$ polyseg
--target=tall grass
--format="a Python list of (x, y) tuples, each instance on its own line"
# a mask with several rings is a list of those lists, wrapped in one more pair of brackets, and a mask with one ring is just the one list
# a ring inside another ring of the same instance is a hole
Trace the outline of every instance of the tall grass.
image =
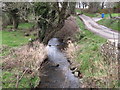
[[(112, 71), (109, 69), (110, 67), (109, 63), (108, 65), (109, 60), (108, 62), (104, 61), (104, 58), (101, 53), (101, 45), (103, 45), (107, 40), (98, 36), (91, 32), (85, 29), (85, 27), (83, 23), (79, 18), (78, 16), (77, 18), (77, 22), (83, 33), (82, 33), (84, 37), (80, 40), (79, 40), (78, 44), (80, 47), (79, 51), (78, 49), (76, 56), (77, 55), (76, 61), (81, 64), (79, 68), (81, 72), (83, 75), (83, 80), (85, 87), (91, 87), (95, 88), (95, 87), (99, 88), (98, 87), (102, 88), (105, 87), (103, 88), (113, 87), (117, 87), (116, 81), (115, 81), (114, 77), (111, 77), (111, 81), (110, 79), (110, 75), (109, 70)], [(111, 69), (113, 69), (112, 67)]]

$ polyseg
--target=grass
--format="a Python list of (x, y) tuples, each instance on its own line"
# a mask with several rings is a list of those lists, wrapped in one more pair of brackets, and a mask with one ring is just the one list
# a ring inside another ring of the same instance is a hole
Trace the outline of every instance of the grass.
[[(101, 17), (101, 14), (99, 13), (92, 13), (94, 14), (90, 13), (83, 13), (87, 16), (92, 17)], [(120, 14), (120, 13), (112, 13), (112, 15), (111, 13), (112, 17), (118, 17)], [(105, 14), (105, 18), (107, 18), (111, 16), (109, 14)]]
[(118, 31), (120, 31), (120, 27), (119, 23), (120, 21), (119, 20), (111, 19), (107, 19), (105, 18), (103, 19), (99, 21), (98, 20), (98, 24), (100, 24), (112, 29)]
[(107, 39), (102, 38), (87, 30), (86, 30), (84, 25), (82, 21), (78, 18), (77, 19), (78, 24), (83, 32), (83, 33), (85, 37), (81, 39), (78, 43), (78, 45), (79, 43), (82, 47), (80, 51), (80, 55), (79, 58), (80, 58), (85, 62), (82, 64), (83, 70), (81, 71), (85, 71), (85, 68), (90, 68), (86, 66), (88, 66), (87, 63), (88, 65), (87, 61), (88, 62), (87, 60), (91, 58), (95, 59), (93, 60), (95, 61), (99, 60), (101, 58), (99, 54), (100, 53), (99, 50), (100, 46), (107, 41), (105, 40)]
[[(120, 27), (119, 23), (120, 21), (119, 20), (111, 19), (110, 20), (110, 15), (109, 14), (105, 14), (105, 16), (102, 20), (98, 21), (98, 24), (100, 24), (112, 29), (118, 31), (120, 31)], [(101, 17), (101, 14), (97, 13), (92, 13), (94, 14), (90, 13), (83, 13), (87, 16), (92, 17)], [(112, 13), (112, 15), (111, 13), (112, 17), (116, 17), (120, 16), (120, 13)], [(82, 12), (78, 9), (76, 9), (76, 12), (80, 13)]]
[[(99, 13), (85, 13), (78, 9), (76, 9), (77, 14), (78, 13), (82, 13), (86, 15), (86, 16), (93, 17), (101, 17), (101, 14)], [(112, 13), (112, 15), (111, 13), (112, 17), (116, 17), (120, 16), (120, 13)], [(105, 14), (105, 18), (107, 18), (111, 16), (109, 14)]]
[[(83, 23), (79, 18), (78, 16), (77, 18), (77, 22), (82, 31), (82, 34), (85, 34), (83, 35), (84, 37), (80, 40), (79, 40), (78, 44), (80, 47), (80, 48), (77, 53), (77, 57), (76, 60), (79, 64), (80, 62), (80, 70), (84, 76), (85, 77), (84, 80), (85, 78), (102, 77), (107, 76), (106, 73), (107, 72), (103, 69), (101, 68), (106, 66), (105, 65), (103, 62), (103, 58), (101, 54), (100, 53), (100, 49), (101, 45), (105, 43), (106, 41), (107, 40), (103, 38), (98, 36), (91, 32), (85, 29), (85, 27)], [(99, 86), (100, 84), (100, 87), (105, 87), (105, 85), (103, 84), (98, 83)], [(99, 65), (102, 65), (100, 68)], [(89, 82), (88, 80), (87, 82)]]
[(16, 31), (9, 31), (11, 32), (4, 30), (2, 31), (0, 31), (2, 34), (2, 44), (5, 45), (9, 46), (10, 47), (14, 47), (23, 45), (27, 43), (30, 37), (29, 35), (29, 37), (25, 37), (23, 32), (18, 30)]
[[(79, 40), (78, 44), (80, 47), (80, 48), (77, 52), (76, 57), (77, 55), (76, 60), (80, 65), (79, 70), (80, 68), (81, 73), (84, 75), (83, 80), (84, 83), (87, 83), (88, 86), (93, 87), (98, 86), (96, 87), (105, 88), (109, 88), (107, 87), (116, 88), (120, 86), (120, 85), (117, 80), (116, 78), (118, 77), (118, 76), (114, 74), (118, 72), (115, 71), (117, 71), (115, 67), (116, 67), (116, 62), (118, 61), (112, 62), (108, 59), (110, 58), (106, 59), (104, 58), (101, 53), (101, 48), (100, 48), (102, 44), (106, 43), (106, 39), (103, 38), (98, 36), (91, 32), (85, 29), (85, 25), (83, 23), (79, 18), (78, 16), (77, 18), (77, 22), (82, 31), (83, 36), (84, 36), (83, 38)], [(110, 73), (111, 72), (113, 73)], [(110, 82), (107, 82), (108, 81)]]
[[(22, 74), (22, 72), (18, 71), (18, 73), (15, 72), (17, 71), (10, 71), (4, 70), (3, 69), (2, 74), (3, 78), (2, 76), (3, 82), (2, 81), (3, 85), (2, 83), (3, 86), (1, 87), (6, 88), (15, 88), (16, 86), (17, 78), (18, 74), (21, 78)], [(38, 82), (36, 81), (39, 81), (39, 77), (37, 77), (33, 76), (32, 79), (30, 74), (25, 74), (23, 78), (19, 81), (18, 88), (31, 88), (31, 87), (36, 85)]]
[[(112, 17), (116, 17), (120, 16), (120, 13), (112, 13), (112, 15), (111, 13)], [(110, 15), (109, 14), (105, 14), (105, 18), (110, 17)]]
[[(18, 29), (29, 29), (33, 27), (35, 25), (32, 23), (20, 23), (18, 27)], [(13, 28), (13, 25), (8, 25), (7, 28)]]
[(83, 13), (87, 16), (92, 17), (99, 17), (102, 16), (98, 13), (92, 13), (94, 14), (90, 13)]
[(23, 31), (18, 31), (20, 30), (14, 31), (10, 31), (10, 32), (6, 30), (2, 30), (4, 31), (0, 31), (1, 34), (2, 32), (2, 36), (1, 39), (2, 37), (1, 41), (2, 43), (0, 44), (5, 46), (6, 47), (2, 49), (4, 49), (0, 55), (4, 56), (9, 54), (9, 52), (10, 48), (14, 47), (18, 47), (28, 43), (29, 42), (29, 38), (32, 38), (32, 36), (25, 37)]
[(78, 13), (82, 13), (82, 11), (78, 9), (76, 9), (77, 14)]
[[(5, 45), (7, 48), (4, 49), (2, 53), (1, 55), (0, 53), (0, 55), (4, 56), (9, 54), (9, 52), (10, 48), (14, 47), (18, 47), (28, 43), (29, 42), (29, 38), (36, 38), (32, 35), (26, 37), (25, 35), (24, 37), (24, 32), (26, 29), (32, 28), (32, 26), (35, 24), (29, 23), (20, 23), (18, 27), (18, 30), (15, 31), (11, 31), (5, 30), (0, 31), (0, 36), (1, 34), (0, 41), (1, 42), (3, 43), (0, 43), (0, 45)], [(14, 26), (11, 25), (8, 25), (7, 28), (7, 29)], [(25, 30), (19, 30), (20, 29), (25, 29)]]
[[(7, 56), (10, 52), (9, 50), (14, 47), (16, 47), (16, 48), (23, 45), (28, 43), (29, 42), (29, 38), (34, 38), (33, 35), (27, 36), (28, 37), (24, 36), (24, 31), (27, 29), (31, 28), (33, 24), (27, 23), (22, 23), (20, 24), (19, 25), (18, 31), (17, 29), (16, 31), (12, 31), (4, 30), (0, 31), (0, 36), (1, 34), (0, 41), (1, 42), (3, 42), (0, 45), (3, 45), (5, 47), (2, 52), (2, 54), (0, 54), (2, 56)], [(3, 86), (1, 87), (6, 88), (13, 88), (17, 87), (15, 86), (17, 81), (17, 75), (22, 76), (23, 71), (22, 73), (21, 70), (20, 70), (16, 68), (13, 69), (9, 70), (2, 70), (2, 78)], [(19, 82), (18, 88), (31, 88), (31, 85), (34, 86), (36, 85), (36, 81), (39, 81), (39, 77), (33, 76), (30, 74), (25, 74), (24, 76)], [(11, 27), (14, 27), (12, 26), (7, 26), (7, 29)], [(26, 29), (24, 30), (19, 30), (20, 29)], [(3, 63), (2, 65), (4, 65)]]

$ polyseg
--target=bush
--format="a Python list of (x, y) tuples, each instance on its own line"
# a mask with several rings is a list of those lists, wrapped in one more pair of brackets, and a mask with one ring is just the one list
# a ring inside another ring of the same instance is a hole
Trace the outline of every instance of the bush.
[(99, 13), (105, 13), (105, 14), (109, 13), (109, 9), (111, 12), (112, 13), (113, 13), (113, 9), (111, 8), (107, 8), (103, 9), (99, 9)]

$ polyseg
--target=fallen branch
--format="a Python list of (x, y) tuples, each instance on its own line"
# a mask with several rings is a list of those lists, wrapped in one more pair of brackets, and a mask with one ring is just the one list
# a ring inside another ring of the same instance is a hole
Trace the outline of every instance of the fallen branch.
[(27, 68), (23, 73), (21, 77), (20, 76), (20, 79), (18, 75), (17, 77), (16, 87), (17, 89), (20, 81), (23, 77), (27, 71)]

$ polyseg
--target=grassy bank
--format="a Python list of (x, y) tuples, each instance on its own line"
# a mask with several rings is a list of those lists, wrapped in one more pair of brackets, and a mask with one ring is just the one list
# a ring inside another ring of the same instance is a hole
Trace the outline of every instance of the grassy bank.
[(80, 62), (80, 70), (82, 73), (84, 77), (83, 80), (84, 81), (90, 84), (92, 88), (93, 87), (105, 87), (107, 86), (103, 83), (105, 82), (97, 81), (93, 81), (97, 79), (100, 80), (100, 78), (108, 77), (107, 76), (107, 71), (105, 70), (105, 66), (106, 67), (104, 62), (103, 59), (102, 55), (100, 53), (100, 48), (102, 44), (106, 42), (106, 39), (100, 37), (89, 31), (85, 29), (85, 27), (83, 23), (79, 18), (78, 16), (77, 18), (77, 22), (82, 31), (82, 34), (84, 34), (83, 36), (85, 37), (83, 38), (80, 40), (79, 40), (78, 44), (80, 47), (80, 48), (77, 53), (77, 57), (76, 60), (79, 64)]
[(98, 24), (100, 24), (112, 29), (118, 31), (120, 31), (120, 25), (119, 24), (120, 20), (119, 19), (115, 20), (117, 19), (109, 19), (105, 18), (103, 19), (99, 21), (98, 20)]
[[(9, 53), (9, 49), (13, 47), (18, 47), (28, 43), (30, 38), (34, 38), (33, 34), (32, 34), (29, 36), (25, 36), (26, 31), (28, 34), (29, 32), (29, 31), (25, 29), (29, 29), (32, 28), (33, 24), (29, 23), (21, 23), (20, 25), (19, 23), (18, 30), (13, 31), (11, 30), (10, 32), (10, 29), (14, 26), (10, 25), (9, 25), (5, 28), (3, 29), (5, 30), (0, 31), (1, 37), (0, 38), (2, 39), (0, 39), (2, 43), (0, 44), (4, 46), (2, 47), (5, 48), (2, 52), (2, 54), (0, 54), (1, 55), (7, 55)], [(20, 30), (21, 29), (23, 30)]]
[[(0, 39), (2, 43), (1, 44), (0, 46), (2, 46), (2, 54), (1, 52), (0, 56), (6, 57), (7, 56), (9, 58), (10, 57), (9, 54), (12, 55), (10, 51), (11, 49), (17, 47), (15, 48), (19, 48), (19, 47), (24, 45), (28, 43), (30, 38), (35, 38), (32, 34), (29, 36), (25, 36), (25, 32), (27, 32), (26, 29), (30, 29), (32, 26), (32, 24), (28, 23), (22, 23), (18, 25), (20, 26), (19, 27), (18, 30), (14, 31), (10, 30), (12, 31), (9, 31), (10, 28), (14, 26), (7, 26), (7, 28), (5, 28), (5, 30), (0, 31), (1, 36), (0, 38), (2, 39)], [(14, 63), (11, 63), (15, 61), (11, 61), (8, 59), (8, 67), (9, 67), (11, 68), (3, 69), (2, 72), (2, 87), (5, 88), (16, 88), (14, 87), (23, 88), (30, 88), (35, 85), (36, 81), (39, 78), (35, 76), (31, 76), (31, 74), (26, 74), (20, 79), (22, 80), (18, 80), (18, 78), (20, 78), (23, 74), (23, 70), (22, 72), (19, 68), (19, 66), (15, 68), (10, 69), (12, 68), (10, 67), (14, 67)], [(7, 65), (5, 62), (4, 64), (4, 58), (2, 61), (3, 61), (2, 66)], [(14, 58), (16, 58), (16, 56), (11, 56)], [(19, 30), (19, 29), (23, 29), (24, 30)], [(19, 84), (17, 87), (17, 83)], [(23, 67), (24, 69), (24, 64)], [(13, 51), (12, 53), (14, 53)], [(1, 62), (0, 63), (1, 65)]]
[(117, 73), (117, 68), (116, 70), (117, 63), (116, 65), (117, 61), (111, 62), (113, 61), (109, 60), (109, 56), (106, 60), (102, 55), (101, 52), (101, 45), (105, 43), (106, 43), (106, 39), (102, 38), (97, 35), (96, 35), (93, 33), (85, 29), (85, 25), (83, 23), (79, 18), (78, 16), (77, 18), (77, 22), (82, 31), (83, 36), (85, 36), (80, 40), (79, 40), (78, 44), (80, 47), (78, 51), (77, 52), (76, 56), (77, 56), (76, 60), (80, 65), (80, 67), (79, 68), (83, 75), (83, 80), (84, 84), (88, 87), (93, 87), (93, 88), (97, 87), (98, 89), (98, 87), (103, 88), (114, 88), (119, 87), (118, 78), (117, 80), (118, 75), (114, 73)]

